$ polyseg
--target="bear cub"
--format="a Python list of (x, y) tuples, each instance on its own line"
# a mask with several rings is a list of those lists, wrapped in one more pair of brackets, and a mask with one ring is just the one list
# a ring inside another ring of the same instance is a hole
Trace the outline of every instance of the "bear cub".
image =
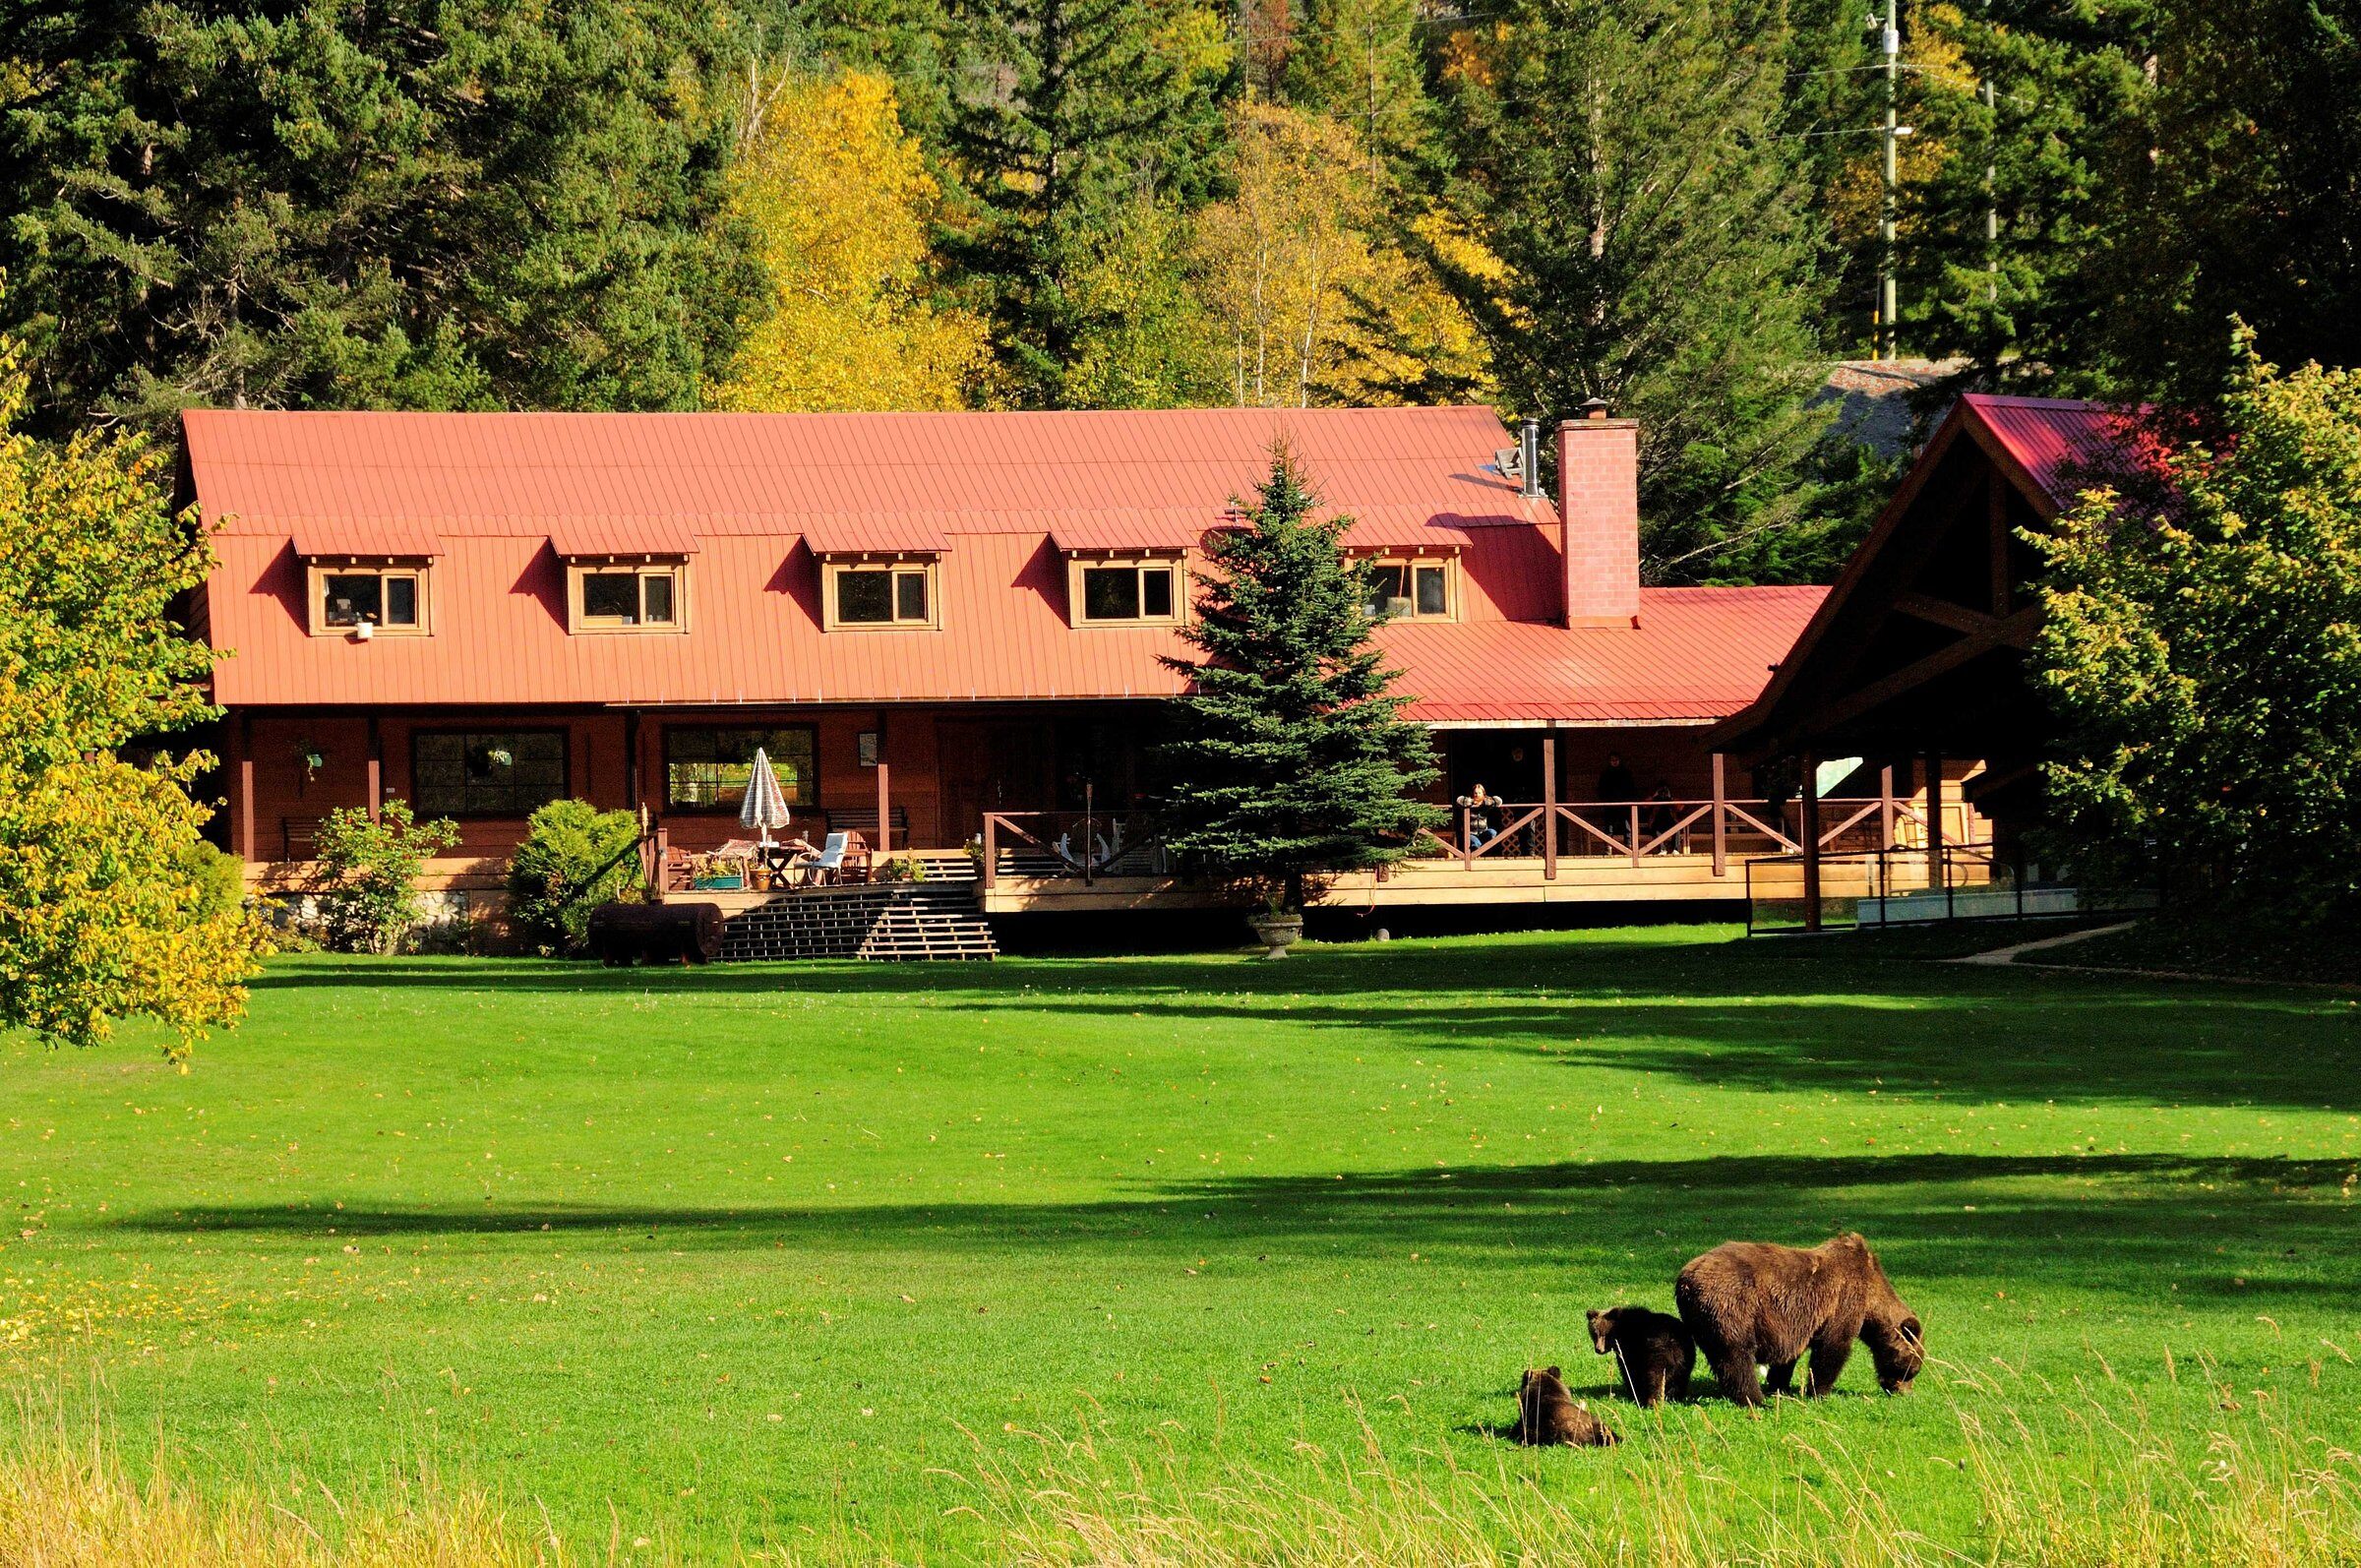
[(1627, 1394), (1643, 1407), (1652, 1407), (1666, 1399), (1685, 1400), (1688, 1396), (1696, 1350), (1688, 1329), (1678, 1317), (1635, 1305), (1624, 1305), (1587, 1313), (1595, 1353), (1614, 1356)]
[(1517, 1428), (1518, 1441), (1537, 1446), (1611, 1446), (1619, 1440), (1597, 1417), (1573, 1400), (1556, 1365), (1542, 1370), (1526, 1369), (1518, 1393), (1519, 1417)]

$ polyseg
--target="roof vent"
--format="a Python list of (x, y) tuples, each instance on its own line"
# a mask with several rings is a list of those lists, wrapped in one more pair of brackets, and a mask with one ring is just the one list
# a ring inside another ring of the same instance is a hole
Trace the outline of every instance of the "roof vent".
[(1540, 468), (1540, 420), (1533, 418), (1527, 418), (1520, 422), (1519, 475), (1521, 495), (1528, 498), (1538, 498), (1542, 495)]

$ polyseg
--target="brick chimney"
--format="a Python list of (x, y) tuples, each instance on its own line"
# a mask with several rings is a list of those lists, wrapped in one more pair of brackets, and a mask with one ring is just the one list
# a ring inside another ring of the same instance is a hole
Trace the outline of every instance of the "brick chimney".
[(1637, 421), (1609, 418), (1606, 404), (1595, 398), (1583, 408), (1583, 417), (1560, 423), (1557, 434), (1560, 510), (1565, 530), (1564, 573), (1566, 623), (1569, 627), (1636, 626), (1638, 610)]

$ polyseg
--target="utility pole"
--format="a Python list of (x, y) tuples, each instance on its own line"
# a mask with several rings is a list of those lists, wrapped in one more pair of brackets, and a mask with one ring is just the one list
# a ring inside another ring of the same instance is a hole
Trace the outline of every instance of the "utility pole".
[(1899, 0), (1887, 0), (1882, 34), (1885, 84), (1885, 111), (1883, 129), (1883, 193), (1880, 228), (1880, 283), (1878, 358), (1889, 362), (1899, 358), (1897, 248), (1900, 32), (1899, 28)]

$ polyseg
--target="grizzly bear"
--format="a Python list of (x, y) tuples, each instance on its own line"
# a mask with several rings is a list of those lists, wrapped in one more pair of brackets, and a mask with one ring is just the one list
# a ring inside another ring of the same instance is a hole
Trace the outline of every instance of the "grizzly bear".
[(1527, 1369), (1523, 1375), (1518, 1395), (1519, 1414), (1517, 1432), (1518, 1440), (1531, 1445), (1610, 1446), (1620, 1440), (1597, 1417), (1573, 1400), (1556, 1365), (1543, 1370)]
[(1856, 1337), (1869, 1347), (1881, 1386), (1890, 1393), (1906, 1393), (1924, 1361), (1922, 1323), (1899, 1297), (1861, 1235), (1847, 1234), (1809, 1250), (1762, 1242), (1727, 1242), (1690, 1261), (1676, 1278), (1675, 1297), (1681, 1317), (1726, 1397), (1744, 1406), (1761, 1405), (1766, 1389), (1755, 1368), (1767, 1365), (1770, 1392), (1787, 1391), (1797, 1358), (1808, 1350), (1811, 1359), (1806, 1395), (1817, 1398), (1834, 1388)]
[(1634, 1304), (1588, 1312), (1589, 1326), (1596, 1354), (1614, 1356), (1628, 1395), (1643, 1407), (1653, 1407), (1666, 1398), (1685, 1400), (1688, 1395), (1695, 1356), (1693, 1337), (1679, 1318)]

